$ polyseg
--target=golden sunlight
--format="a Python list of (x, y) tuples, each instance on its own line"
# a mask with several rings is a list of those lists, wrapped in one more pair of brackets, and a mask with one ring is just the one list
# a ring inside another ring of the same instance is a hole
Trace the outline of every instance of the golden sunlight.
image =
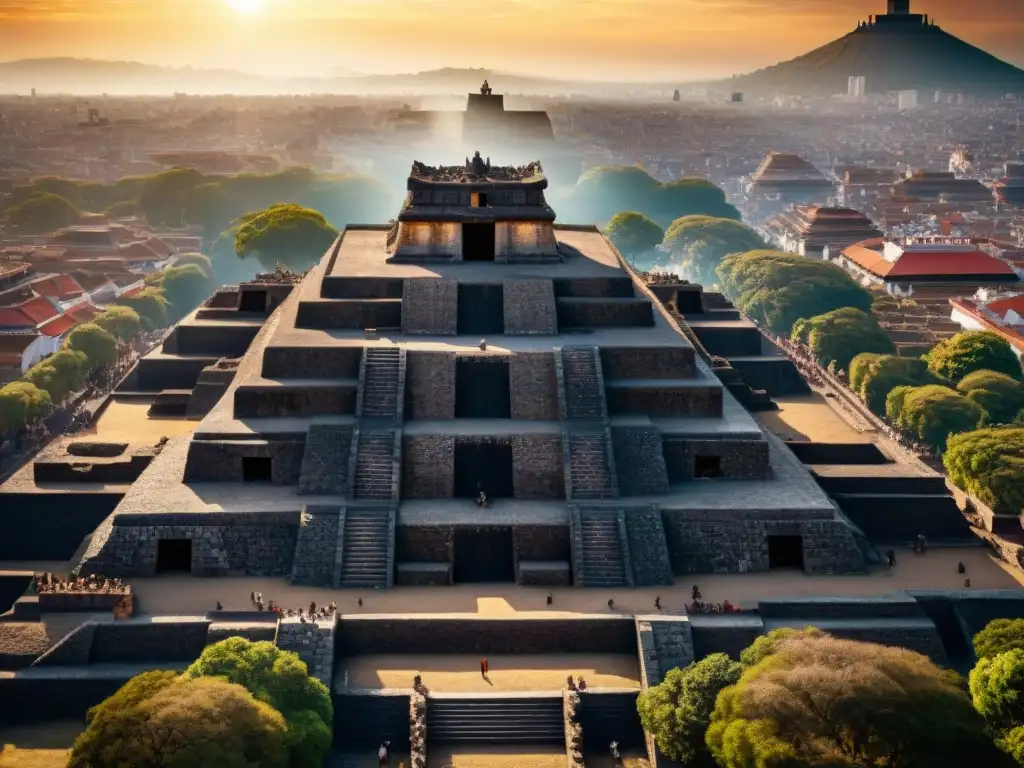
[(262, 0), (227, 0), (228, 5), (239, 14), (247, 15), (251, 15), (260, 11), (262, 4)]

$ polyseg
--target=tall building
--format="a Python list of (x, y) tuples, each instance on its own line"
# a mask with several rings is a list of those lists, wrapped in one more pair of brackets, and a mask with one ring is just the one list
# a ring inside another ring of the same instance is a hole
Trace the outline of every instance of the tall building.
[(898, 108), (901, 110), (908, 110), (915, 109), (918, 105), (918, 92), (915, 90), (904, 90), (898, 92)]
[(851, 98), (863, 98), (866, 94), (866, 76), (850, 76), (848, 84), (848, 96)]

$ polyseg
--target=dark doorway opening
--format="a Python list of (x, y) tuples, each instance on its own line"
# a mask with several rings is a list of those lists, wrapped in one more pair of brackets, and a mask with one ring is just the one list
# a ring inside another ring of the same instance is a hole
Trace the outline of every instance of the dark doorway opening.
[(454, 554), (453, 581), (457, 583), (479, 583), (514, 582), (513, 538), (511, 527), (488, 527), (475, 529), (454, 528)]
[(457, 294), (457, 333), (461, 335), (499, 335), (504, 333), (504, 321), (503, 288), (501, 284), (470, 285), (459, 283)]
[(157, 558), (156, 569), (157, 573), (176, 572), (190, 572), (192, 564), (192, 541), (188, 539), (163, 539), (158, 541), (157, 548)]
[(265, 312), (267, 303), (267, 292), (263, 290), (255, 291), (244, 291), (240, 294), (239, 303), (239, 311), (244, 312), (248, 312), (261, 313)]
[[(511, 445), (494, 442), (468, 442), (457, 441), (455, 447), (455, 483), (454, 494), (456, 498), (476, 498), (482, 489), (489, 498), (513, 498), (513, 465)], [(486, 515), (486, 509), (481, 512)]]
[(797, 535), (768, 535), (769, 569), (804, 569), (803, 546), (802, 536)]
[(479, 207), (487, 207), (488, 203), (488, 198), (487, 193), (479, 193), (478, 197), (478, 201)]
[(272, 481), (272, 458), (268, 457), (242, 457), (242, 479), (246, 482), (268, 482)]
[(509, 363), (507, 358), (492, 356), (475, 356), (456, 360), (456, 393), (455, 418), (511, 418), (510, 400)]
[(495, 225), (492, 221), (487, 223), (462, 223), (462, 255), (464, 261), (495, 261)]
[(694, 478), (713, 478), (721, 476), (721, 456), (716, 456), (695, 455), (694, 460)]

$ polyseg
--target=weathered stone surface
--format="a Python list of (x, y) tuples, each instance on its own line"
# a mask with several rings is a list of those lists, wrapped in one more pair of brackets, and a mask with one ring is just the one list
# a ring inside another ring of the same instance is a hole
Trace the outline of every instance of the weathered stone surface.
[(409, 334), (455, 335), (457, 331), (457, 279), (445, 279), (419, 278), (405, 280), (403, 289), (402, 310), (402, 332)]
[(295, 616), (281, 619), (278, 629), (277, 642), (279, 648), (297, 653), (306, 664), (309, 674), (329, 687), (333, 676), (334, 660), (336, 617), (304, 622)]
[(408, 351), (407, 356), (406, 391), (405, 396), (405, 417), (410, 420), (448, 420), (455, 418), (456, 357), (454, 352), (442, 352)]
[(565, 487), (562, 457), (562, 445), (560, 437), (555, 435), (521, 435), (512, 438), (513, 464), (513, 490), (516, 498), (527, 499), (564, 499)]
[(600, 354), (604, 377), (609, 380), (620, 379), (686, 379), (694, 377), (696, 373), (693, 348), (688, 346), (645, 347), (609, 347), (601, 346)]
[(243, 480), (243, 458), (270, 458), (272, 462), (272, 483), (279, 485), (296, 485), (299, 480), (305, 444), (304, 438), (284, 440), (213, 441), (207, 440), (193, 440), (189, 446), (184, 482), (239, 482)]
[(719, 468), (719, 476), (723, 478), (748, 479), (760, 479), (770, 477), (770, 453), (768, 443), (762, 440), (703, 440), (667, 437), (663, 440), (665, 461), (669, 482), (676, 483), (693, 479), (695, 468), (695, 456), (719, 457), (720, 461)]
[(301, 515), (291, 573), (291, 583), (314, 586), (334, 586), (334, 578), (337, 540), (343, 527), (344, 508), (335, 507), (315, 507), (304, 507)]
[(550, 352), (532, 352), (512, 354), (509, 363), (510, 397), (511, 418), (515, 419), (530, 420), (548, 420), (553, 421), (558, 419), (558, 394), (554, 355)]
[(625, 524), (633, 577), (634, 587), (668, 585), (673, 583), (672, 570), (665, 533), (660, 511), (656, 506), (628, 508), (625, 511)]
[(654, 495), (668, 493), (669, 485), (660, 431), (654, 426), (636, 427), (612, 427), (611, 432), (620, 496)]
[(454, 494), (454, 460), (455, 438), (450, 436), (434, 435), (403, 436), (402, 477), (402, 496), (407, 499), (428, 498), (451, 498)]
[(557, 319), (552, 281), (536, 279), (507, 279), (503, 281), (504, 319), (504, 333), (508, 335), (552, 335), (557, 333)]
[(317, 494), (346, 495), (348, 488), (348, 467), (352, 441), (353, 429), (352, 425), (326, 424), (312, 424), (307, 433), (298, 484), (298, 494), (303, 495)]

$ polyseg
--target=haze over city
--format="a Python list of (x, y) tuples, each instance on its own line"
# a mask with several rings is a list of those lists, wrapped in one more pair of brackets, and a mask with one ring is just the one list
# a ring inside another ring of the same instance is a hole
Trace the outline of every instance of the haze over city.
[[(353, 71), (366, 74), (411, 72), (442, 67), (482, 67), (518, 73), (581, 80), (695, 80), (731, 76), (787, 59), (849, 31), (856, 21), (885, 10), (877, 0), (559, 0), (510, 0), (493, 4), (460, 0), (56, 0), (1, 0), (0, 7), (0, 55), (5, 59), (75, 57), (203, 68), (226, 68), (271, 75), (323, 77)], [(935, 19), (948, 31), (1013, 63), (1024, 65), (1024, 4), (1016, 0), (921, 0), (914, 9)]]

